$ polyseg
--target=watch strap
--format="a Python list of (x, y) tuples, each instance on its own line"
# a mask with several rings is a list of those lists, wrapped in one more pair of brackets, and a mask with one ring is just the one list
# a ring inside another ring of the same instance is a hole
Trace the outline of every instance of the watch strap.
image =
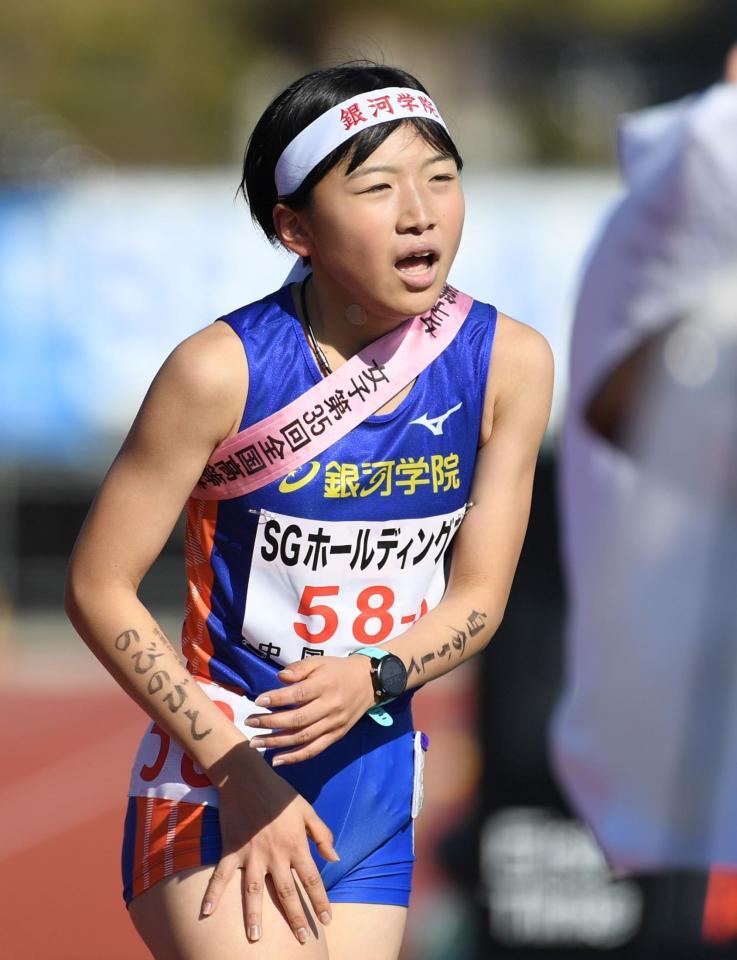
[[(383, 704), (388, 703), (397, 698), (392, 697), (385, 700), (380, 704), (370, 707), (367, 713), (377, 724), (387, 727), (393, 725), (393, 717), (383, 708)], [(362, 647), (350, 652), (350, 655), (359, 654), (369, 657), (371, 659), (381, 659), (391, 654), (389, 651), (380, 648)]]

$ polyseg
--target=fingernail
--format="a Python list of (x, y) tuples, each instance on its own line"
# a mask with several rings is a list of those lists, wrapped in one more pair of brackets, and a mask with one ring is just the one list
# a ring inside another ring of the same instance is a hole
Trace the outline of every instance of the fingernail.
[(297, 937), (300, 943), (304, 944), (307, 940), (308, 934), (306, 928), (299, 928), (297, 931)]
[(272, 767), (277, 767), (283, 765), (285, 761), (278, 757), (272, 760)]
[(335, 861), (340, 861), (340, 857), (335, 849), (333, 847), (332, 852), (332, 854)]
[(288, 669), (283, 669), (285, 670), (280, 671), (279, 676), (284, 677), (290, 678), (294, 676), (293, 671), (292, 671)]
[(264, 744), (264, 740), (257, 737), (253, 737), (250, 742), (252, 747), (261, 748)]
[(248, 935), (250, 940), (254, 941), (260, 938), (260, 926), (251, 926), (248, 930)]
[(331, 915), (328, 911), (324, 911), (319, 914), (320, 921), (324, 924), (329, 924), (331, 921)]
[(261, 706), (269, 706), (271, 702), (271, 698), (265, 695), (261, 695), (254, 701), (256, 705)]
[(205, 917), (212, 913), (213, 906), (211, 902), (207, 901), (202, 904), (202, 913)]
[(260, 726), (260, 720), (256, 718), (248, 718), (245, 722), (246, 726), (256, 727)]

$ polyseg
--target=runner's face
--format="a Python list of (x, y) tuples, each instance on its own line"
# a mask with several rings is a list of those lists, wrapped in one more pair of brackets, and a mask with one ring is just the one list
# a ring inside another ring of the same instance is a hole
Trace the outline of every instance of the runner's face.
[(423, 140), (410, 125), (400, 125), (361, 166), (347, 176), (345, 162), (332, 169), (314, 188), (312, 203), (305, 213), (315, 282), (322, 283), (339, 299), (360, 304), (371, 315), (384, 318), (405, 317), (429, 311), (440, 295), (459, 245), (464, 216), (464, 200), (456, 163)]

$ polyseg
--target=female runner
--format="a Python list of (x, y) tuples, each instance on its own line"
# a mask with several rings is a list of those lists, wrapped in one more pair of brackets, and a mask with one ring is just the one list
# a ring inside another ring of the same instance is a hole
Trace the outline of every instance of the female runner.
[[(550, 410), (553, 364), (548, 342), (535, 330), (445, 286), (461, 237), (464, 214), (460, 157), (428, 92), (415, 78), (398, 69), (361, 61), (311, 73), (292, 84), (265, 110), (248, 144), (241, 187), (266, 236), (301, 257), (306, 276), (191, 335), (165, 360), (96, 499), (70, 561), (65, 609), (87, 645), (152, 720), (132, 770), (123, 855), (124, 890), (133, 922), (157, 960), (252, 957), (393, 960), (399, 955), (410, 891), (415, 817), (421, 804), (424, 736), (413, 730), (409, 703), (415, 689), (482, 651), (500, 624), (526, 529), (535, 462)], [(471, 307), (448, 344), (375, 410), (323, 450), (257, 489), (238, 495), (239, 482), (332, 429), (385, 379), (380, 362), (260, 444), (222, 443), (301, 397), (386, 333), (422, 323), (422, 354), (439, 330), (432, 323), (441, 301), (451, 313), (464, 301)], [(137, 588), (186, 505), (189, 595), (182, 637), (186, 668), (137, 596)], [(452, 539), (453, 555), (446, 586), (443, 560)]]

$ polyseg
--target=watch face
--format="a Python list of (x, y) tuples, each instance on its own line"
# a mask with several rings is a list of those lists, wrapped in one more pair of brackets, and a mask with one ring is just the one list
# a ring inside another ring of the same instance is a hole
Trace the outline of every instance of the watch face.
[(384, 696), (391, 697), (397, 697), (406, 690), (407, 674), (404, 664), (400, 658), (392, 654), (390, 654), (379, 661), (377, 672), (380, 685)]

